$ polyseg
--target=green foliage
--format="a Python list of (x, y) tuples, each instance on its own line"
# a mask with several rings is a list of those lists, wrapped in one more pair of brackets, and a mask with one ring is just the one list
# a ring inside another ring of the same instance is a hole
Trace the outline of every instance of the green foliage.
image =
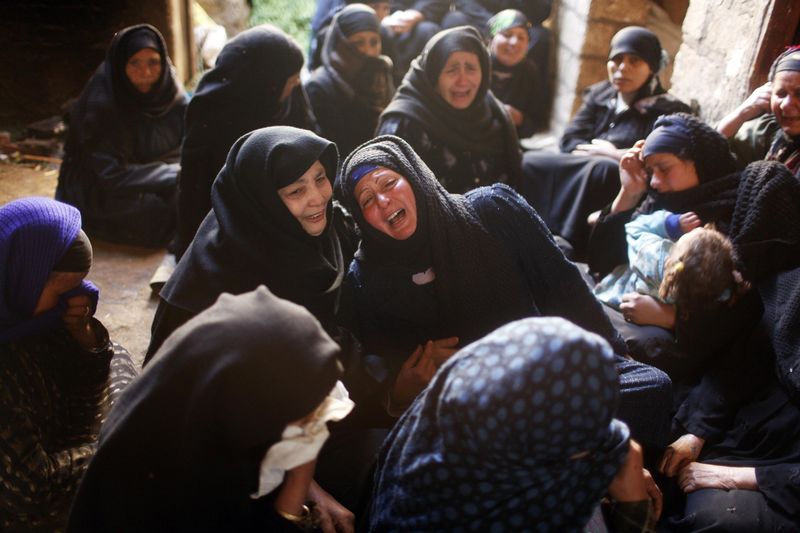
[(250, 26), (266, 23), (270, 23), (282, 29), (296, 39), (305, 53), (308, 49), (310, 23), (316, 4), (315, 0), (253, 0), (250, 21)]

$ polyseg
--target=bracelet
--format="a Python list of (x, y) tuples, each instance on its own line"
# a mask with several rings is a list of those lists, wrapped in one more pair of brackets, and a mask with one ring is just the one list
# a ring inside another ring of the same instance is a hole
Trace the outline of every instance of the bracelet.
[(276, 510), (279, 515), (284, 519), (290, 522), (299, 528), (304, 531), (312, 531), (315, 525), (313, 519), (312, 513), (307, 505), (302, 505), (301, 510), (301, 514), (296, 515), (277, 509)]

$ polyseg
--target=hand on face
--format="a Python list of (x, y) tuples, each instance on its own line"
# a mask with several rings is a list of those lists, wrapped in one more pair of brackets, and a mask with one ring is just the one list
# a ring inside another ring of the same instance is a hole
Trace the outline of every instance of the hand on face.
[(687, 212), (679, 215), (679, 222), (680, 228), (682, 233), (687, 233), (692, 230), (701, 226), (702, 222), (695, 212)]

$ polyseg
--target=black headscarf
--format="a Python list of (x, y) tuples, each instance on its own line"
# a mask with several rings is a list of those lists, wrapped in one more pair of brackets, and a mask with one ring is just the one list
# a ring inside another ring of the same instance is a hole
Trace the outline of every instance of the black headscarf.
[[(394, 98), (381, 116), (381, 120), (394, 115), (408, 116), (417, 121), (448, 145), (460, 151), (471, 151), (508, 159), (514, 180), (518, 178), (521, 158), (516, 131), (502, 105), (489, 90), (491, 77), (491, 66), (489, 54), (478, 31), (472, 27), (462, 26), (438, 32), (426, 45), (422, 52), (413, 62)], [(458, 51), (475, 53), (480, 63), (482, 79), (474, 100), (467, 109), (457, 109), (448, 104), (436, 90), (439, 76), (451, 54)]]
[(70, 531), (157, 530), (187, 531), (248, 530), (256, 511), (249, 495), (257, 490), (260, 462), (271, 445), (279, 441), (286, 425), (310, 413), (325, 398), (341, 374), (337, 346), (307, 311), (260, 288), (241, 296), (222, 295), (214, 305), (171, 334), (142, 376), (129, 386), (113, 408), (101, 432), (99, 446), (80, 487), (71, 513)]
[(279, 28), (265, 24), (244, 31), (229, 41), (218, 56), (215, 67), (202, 76), (187, 111), (187, 144), (194, 146), (204, 139), (219, 143), (228, 138), (226, 151), (238, 137), (254, 129), (278, 123), (277, 119), (289, 103), (279, 101), (287, 79), (301, 70), (304, 61), (302, 51), (297, 43)]
[(330, 201), (326, 209), (327, 223), (325, 230), (318, 236), (309, 235), (279, 197), (277, 189), (297, 180), (318, 159), (323, 165), (330, 181), (335, 176), (338, 158), (335, 145), (309, 131), (287, 126), (273, 126), (248, 133), (236, 141), (212, 188), (212, 208), (161, 294), (162, 298), (172, 305), (196, 313), (208, 307), (223, 291), (237, 294), (249, 291), (264, 283), (278, 296), (305, 306), (324, 323), (333, 312), (336, 295), (345, 267), (337, 234), (332, 228), (334, 212)]
[(637, 26), (628, 26), (618, 31), (612, 39), (608, 59), (620, 54), (631, 54), (641, 58), (647, 63), (651, 71), (651, 75), (638, 91), (634, 99), (636, 101), (649, 96), (662, 94), (666, 92), (663, 88), (658, 77), (659, 72), (667, 61), (667, 57), (656, 34), (645, 28)]
[[(114, 128), (120, 128), (122, 117), (131, 113), (140, 113), (151, 116), (161, 116), (185, 98), (183, 87), (176, 78), (163, 37), (156, 28), (147, 23), (124, 28), (115, 34), (106, 53), (106, 57), (86, 86), (70, 112), (70, 143), (82, 144), (110, 135), (117, 136), (115, 132), (109, 133)], [(125, 70), (129, 58), (141, 49), (154, 47), (161, 57), (161, 75), (148, 93), (140, 93), (127, 77)]]
[[(409, 276), (433, 267), (436, 277), (435, 285), (437, 297), (444, 312), (445, 327), (463, 340), (476, 338), (507, 322), (531, 314), (535, 306), (520, 271), (507, 252), (482, 224), (470, 203), (461, 195), (448, 193), (436, 179), (432, 172), (407, 143), (398, 137), (386, 135), (367, 142), (350, 154), (343, 164), (341, 190), (343, 200), (361, 229), (363, 238), (356, 258), (375, 269), (388, 268)], [(351, 183), (353, 171), (363, 165), (387, 167), (406, 178), (414, 192), (417, 211), (417, 229), (410, 238), (402, 241), (394, 239), (371, 226), (363, 216)]]
[(372, 31), (379, 35), (380, 27), (374, 9), (362, 4), (354, 4), (345, 7), (335, 15), (328, 31), (322, 53), (322, 70), (327, 80), (319, 79), (319, 84), (331, 83), (352, 100), (379, 113), (386, 107), (391, 100), (394, 92), (394, 83), (392, 77), (392, 62), (387, 56), (369, 57), (362, 53), (352, 44), (347, 41), (348, 36), (359, 31)]
[[(679, 192), (659, 193), (651, 189), (649, 193), (649, 208), (664, 209), (678, 213), (694, 211), (704, 223), (715, 222), (719, 230), (727, 234), (727, 227), (733, 213), (741, 173), (736, 171), (736, 164), (725, 139), (715, 130), (694, 116), (684, 113), (661, 116), (655, 123), (652, 135), (654, 139), (658, 139), (665, 152), (674, 154), (682, 159), (694, 162), (699, 181), (699, 185)], [(670, 143), (665, 143), (665, 129), (674, 129), (677, 134), (669, 138)], [(647, 151), (647, 141), (649, 137), (645, 141), (645, 151)]]

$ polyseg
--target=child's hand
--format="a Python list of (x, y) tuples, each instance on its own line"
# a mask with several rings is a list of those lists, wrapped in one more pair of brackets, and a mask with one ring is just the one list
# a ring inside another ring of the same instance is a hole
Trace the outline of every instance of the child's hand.
[(702, 222), (695, 212), (691, 212), (684, 213), (679, 216), (679, 223), (681, 231), (684, 234), (696, 228), (701, 226)]

